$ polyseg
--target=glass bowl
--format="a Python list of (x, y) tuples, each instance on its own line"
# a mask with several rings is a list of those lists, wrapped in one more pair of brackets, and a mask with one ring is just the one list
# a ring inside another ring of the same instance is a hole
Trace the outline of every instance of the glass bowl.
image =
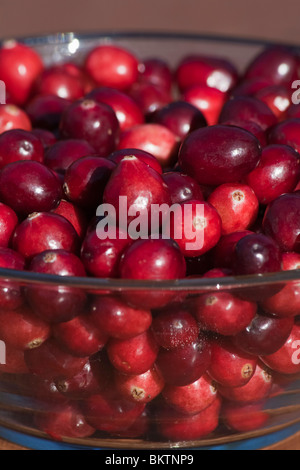
[[(273, 381), (267, 392), (261, 397), (260, 410), (256, 416), (253, 408), (246, 409), (243, 404), (237, 405), (251, 420), (255, 415), (258, 420), (257, 426), (250, 430), (234, 431), (229, 427), (223, 412), (224, 398), (218, 405), (218, 416), (213, 424), (203, 421), (200, 427), (212, 426), (215, 430), (204, 433), (200, 429), (197, 438), (189, 438), (186, 431), (196, 415), (182, 416), (184, 424), (181, 431), (173, 438), (165, 431), (174, 418), (165, 413), (161, 394), (137, 413), (131, 414), (129, 418), (124, 410), (117, 413), (105, 411), (101, 419), (102, 428), (82, 438), (58, 436), (53, 432), (42, 431), (38, 423), (55, 415), (62, 406), (66, 407), (64, 395), (59, 398), (41, 385), (41, 379), (27, 373), (12, 373), (18, 358), (9, 357), (9, 348), (1, 341), (0, 346), (0, 436), (16, 443), (35, 449), (241, 449), (260, 449), (282, 440), (300, 431), (300, 365), (292, 375), (272, 370)], [(87, 312), (92, 302), (99, 301), (108, 295), (123, 300), (135, 298), (142, 303), (152, 299), (161, 299), (173, 307), (179, 306), (183, 309), (194, 300), (204, 295), (212, 297), (219, 293), (228, 293), (242, 299), (247, 299), (259, 304), (282, 289), (292, 289), (296, 293), (300, 291), (300, 275), (298, 271), (290, 271), (258, 276), (225, 277), (212, 279), (194, 278), (177, 281), (137, 282), (115, 279), (71, 278), (0, 269), (0, 298), (12, 292), (16, 295), (26, 296), (30, 291), (37, 290), (46, 303), (58, 298), (62, 292), (84, 300), (83, 314)], [(43, 58), (46, 65), (72, 60), (81, 63), (87, 52), (97, 45), (111, 43), (120, 45), (131, 50), (140, 58), (157, 56), (165, 60), (173, 67), (186, 55), (198, 54), (215, 55), (230, 59), (241, 72), (254, 57), (265, 48), (267, 42), (183, 34), (134, 33), (102, 34), (85, 34), (66, 33), (43, 37), (20, 39), (35, 49)], [(86, 414), (86, 402), (88, 394), (75, 395), (68, 399), (74, 409)], [(41, 376), (47, 378), (47, 363), (45, 363), (45, 374)], [(11, 368), (10, 374), (5, 369), (8, 363)], [(271, 378), (266, 373), (266, 382)], [(97, 354), (93, 359), (99, 361)], [(101, 362), (107, 360), (101, 356)], [(76, 374), (72, 372), (69, 378)]]

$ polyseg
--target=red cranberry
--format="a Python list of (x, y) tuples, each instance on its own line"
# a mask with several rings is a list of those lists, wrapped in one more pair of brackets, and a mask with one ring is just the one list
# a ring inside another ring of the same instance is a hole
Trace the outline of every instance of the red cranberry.
[(185, 386), (191, 384), (201, 377), (207, 370), (210, 364), (211, 356), (210, 345), (204, 336), (200, 335), (197, 340), (182, 347), (170, 350), (165, 349), (161, 349), (156, 361), (156, 365), (162, 374), (164, 379), (167, 384), (178, 386)]
[(10, 104), (0, 104), (0, 135), (5, 132), (14, 129), (20, 129), (28, 131), (32, 130), (31, 122), (27, 114), (20, 108), (14, 105)]
[(222, 416), (225, 422), (226, 426), (230, 429), (234, 431), (241, 432), (248, 432), (257, 430), (261, 428), (266, 425), (269, 420), (269, 414), (265, 411), (263, 411), (263, 405), (259, 403), (242, 405), (236, 403), (226, 402), (222, 409)]
[(279, 197), (270, 203), (265, 213), (262, 226), (265, 234), (273, 238), (283, 251), (300, 251), (299, 230), (298, 222), (300, 215), (300, 198), (298, 193), (290, 193), (288, 194), (284, 194)]
[(109, 296), (105, 297), (96, 297), (91, 306), (91, 320), (96, 327), (98, 331), (111, 337), (119, 339), (129, 339), (139, 335), (147, 331), (151, 325), (152, 321), (152, 316), (150, 310), (135, 309), (125, 303), (116, 297)]
[(63, 138), (74, 139), (82, 139), (87, 141), (94, 149), (99, 157), (105, 157), (115, 150), (119, 134), (119, 123), (115, 113), (112, 108), (104, 103), (97, 103), (95, 100), (83, 99), (74, 102), (64, 111), (60, 123), (60, 130)]
[(41, 59), (37, 52), (33, 48), (12, 40), (3, 43), (0, 52), (0, 73), (1, 79), (5, 82), (7, 91), (12, 102), (18, 105), (24, 105), (29, 97), (35, 81), (43, 69), (43, 64)]
[(34, 135), (39, 138), (40, 141), (42, 142), (44, 149), (45, 150), (56, 143), (57, 141), (56, 137), (52, 132), (45, 129), (36, 128), (31, 131), (31, 133)]
[(35, 424), (39, 430), (46, 433), (54, 440), (60, 441), (64, 438), (75, 438), (80, 439), (88, 437), (95, 433), (95, 429), (88, 424), (79, 408), (74, 404), (68, 404), (64, 406), (59, 406), (59, 405), (41, 413), (38, 413), (35, 418)]
[(193, 383), (185, 386), (166, 385), (163, 390), (162, 394), (166, 402), (179, 413), (190, 415), (198, 414), (206, 409), (211, 405), (212, 405), (217, 398), (217, 391), (211, 378), (206, 374)]
[(93, 79), (99, 86), (103, 86), (113, 88), (120, 90), (127, 90), (131, 85), (137, 81), (138, 75), (138, 61), (134, 55), (129, 51), (120, 47), (112, 45), (101, 45), (94, 48), (88, 55), (85, 62), (85, 69)]
[(261, 156), (261, 150), (259, 142), (255, 137), (243, 129), (227, 126), (214, 126), (203, 128), (195, 131), (188, 136), (183, 143), (179, 155), (179, 162), (184, 172), (193, 177), (201, 184), (216, 186), (225, 183), (230, 183), (239, 181), (255, 168)]
[(260, 203), (266, 205), (285, 193), (293, 192), (300, 178), (300, 163), (299, 154), (290, 147), (283, 145), (270, 145), (263, 149), (261, 158), (256, 168), (246, 176), (247, 183), (254, 191)]
[(82, 157), (91, 156), (95, 154), (95, 151), (91, 145), (87, 141), (78, 139), (68, 139), (59, 141), (52, 146), (45, 152), (45, 156), (44, 161), (45, 165), (51, 169), (59, 173), (64, 173), (70, 165)]
[(152, 330), (156, 340), (160, 346), (166, 349), (175, 349), (196, 342), (199, 334), (199, 328), (197, 323), (193, 316), (186, 310), (182, 307), (174, 310), (174, 308), (159, 312), (158, 314), (154, 319), (152, 325)]
[(24, 351), (13, 347), (9, 344), (5, 344), (5, 364), (0, 364), (0, 372), (8, 374), (27, 374), (29, 371), (24, 358)]
[(6, 247), (10, 246), (11, 239), (14, 232), (18, 224), (18, 219), (17, 215), (13, 209), (5, 204), (0, 202), (0, 247), (6, 248)]
[(153, 122), (160, 124), (165, 126), (182, 140), (192, 131), (208, 125), (203, 113), (195, 106), (185, 101), (175, 101), (157, 111), (153, 117)]
[(163, 168), (171, 167), (176, 157), (179, 142), (177, 136), (167, 128), (159, 124), (152, 123), (148, 124), (143, 124), (132, 128), (122, 133), (119, 141), (118, 149), (136, 148), (150, 153), (155, 156)]
[(172, 72), (167, 62), (159, 58), (152, 57), (144, 60), (139, 65), (139, 82), (149, 83), (158, 87), (159, 88), (164, 89), (170, 92), (172, 88), (173, 76)]
[(115, 164), (109, 160), (95, 156), (81, 158), (72, 163), (66, 171), (64, 181), (64, 191), (68, 199), (75, 204), (81, 207), (92, 209), (102, 202), (104, 190), (108, 182), (112, 172), (115, 168)]
[(231, 97), (250, 96), (255, 96), (256, 93), (260, 91), (273, 85), (272, 81), (270, 77), (266, 78), (252, 77), (254, 78), (248, 79), (243, 79), (239, 82), (237, 86), (235, 86), (231, 92)]
[(109, 341), (107, 345), (107, 350), (108, 356), (113, 366), (120, 372), (130, 375), (139, 375), (148, 371), (153, 365), (157, 357), (159, 347), (151, 332), (147, 331), (135, 337), (127, 339), (118, 339), (114, 338)]
[(57, 207), (51, 210), (54, 213), (60, 215), (64, 217), (72, 224), (81, 240), (84, 238), (87, 229), (88, 223), (88, 219), (83, 209), (68, 201), (61, 199)]
[(294, 119), (299, 119), (300, 117), (300, 112), (299, 105), (297, 104), (291, 104), (289, 108), (287, 110), (286, 114), (286, 118), (287, 120)]
[(69, 73), (68, 74), (66, 70), (59, 66), (53, 66), (44, 70), (40, 75), (35, 85), (35, 91), (34, 89), (36, 95), (53, 95), (65, 99), (72, 101), (82, 98), (85, 92), (83, 84), (80, 78)]
[(191, 200), (203, 201), (203, 194), (201, 188), (198, 184), (193, 178), (182, 173), (171, 171), (163, 174), (163, 178), (168, 187), (170, 193), (171, 199), (171, 203), (174, 204), (180, 203)]
[(263, 148), (267, 145), (267, 135), (266, 131), (263, 130), (261, 126), (253, 121), (246, 121), (239, 119), (235, 119), (233, 120), (229, 120), (224, 122), (223, 125), (239, 127), (249, 132), (255, 136), (258, 140)]
[(213, 332), (226, 336), (233, 336), (244, 330), (251, 322), (255, 316), (257, 308), (256, 304), (239, 298), (236, 296), (228, 292), (216, 292), (214, 293), (207, 293), (195, 298), (191, 302), (193, 312), (196, 318), (200, 323), (202, 327)]
[(220, 392), (222, 396), (231, 401), (245, 404), (259, 401), (264, 399), (268, 397), (271, 391), (273, 383), (273, 379), (269, 372), (261, 365), (258, 363), (254, 374), (250, 380), (247, 384), (239, 387), (228, 387), (220, 385), (217, 386), (218, 391)]
[(219, 119), (219, 123), (223, 123), (230, 120), (234, 120), (238, 119), (244, 121), (252, 121), (259, 125), (264, 131), (277, 124), (277, 118), (268, 106), (263, 102), (256, 98), (252, 97), (239, 97), (229, 100), (225, 104), (223, 108)]
[(276, 372), (287, 375), (299, 374), (300, 370), (299, 352), (300, 330), (300, 326), (297, 324), (295, 324), (289, 337), (283, 346), (277, 351), (273, 354), (263, 357), (262, 360), (270, 369)]
[(13, 237), (13, 248), (20, 253), (27, 259), (31, 259), (34, 256), (48, 249), (64, 249), (71, 252), (76, 252), (78, 248), (78, 236), (75, 229), (73, 227), (65, 218), (57, 214), (42, 212), (38, 213), (33, 213), (18, 226)]
[(300, 153), (300, 141), (299, 137), (300, 123), (300, 119), (293, 118), (295, 119), (289, 119), (282, 122), (275, 126), (270, 130), (268, 138), (270, 144), (286, 145), (291, 147), (299, 153)]
[(149, 416), (149, 412), (146, 407), (145, 409), (142, 413), (135, 421), (130, 427), (125, 430), (116, 432), (114, 432), (114, 436), (116, 436), (124, 439), (136, 439), (144, 437), (148, 435), (149, 435), (150, 429), (151, 420)]
[(61, 187), (57, 179), (49, 169), (39, 162), (31, 161), (18, 161), (5, 166), (2, 170), (0, 177), (0, 196), (3, 202), (10, 206), (15, 211), (23, 215), (27, 215), (36, 212), (48, 211), (56, 206), (61, 197)]
[(289, 89), (284, 86), (280, 85), (274, 85), (258, 91), (255, 95), (255, 97), (267, 104), (270, 109), (279, 120), (284, 119), (287, 110), (291, 104), (291, 93)]
[(55, 382), (53, 380), (49, 380), (42, 377), (31, 374), (28, 374), (19, 376), (19, 380), (18, 385), (20, 384), (21, 390), (23, 396), (27, 396), (31, 399), (34, 398), (37, 402), (39, 407), (44, 407), (45, 404), (50, 405), (66, 405), (68, 401), (66, 397), (60, 393), (56, 386)]
[(258, 200), (253, 190), (248, 186), (244, 184), (224, 184), (216, 188), (209, 197), (208, 201), (218, 212), (222, 221), (222, 235), (226, 235), (233, 232), (245, 230), (252, 226), (258, 214), (259, 204)]
[[(0, 284), (0, 306), (1, 310), (13, 310), (19, 307), (23, 304), (23, 298), (21, 285), (16, 282), (14, 282), (7, 280), (3, 280)], [(25, 267), (25, 260), (22, 255), (9, 248), (1, 247), (0, 250), (0, 268), (17, 270), (18, 271), (23, 271)]]
[(273, 354), (283, 346), (291, 333), (294, 322), (293, 318), (280, 318), (270, 315), (259, 313), (252, 321), (245, 330), (239, 333), (233, 340), (236, 346), (247, 353), (257, 356), (263, 356)]
[(227, 94), (223, 92), (218, 89), (214, 88), (204, 85), (196, 85), (189, 88), (184, 92), (183, 97), (184, 100), (194, 106), (202, 112), (209, 126), (216, 125), (218, 122), (221, 111), (226, 102), (228, 98)]
[(7, 164), (21, 160), (33, 160), (38, 162), (42, 162), (44, 157), (44, 149), (40, 140), (30, 132), (18, 129), (13, 129), (0, 135), (0, 168), (3, 168)]
[(119, 373), (115, 373), (115, 384), (116, 388), (122, 397), (131, 401), (141, 403), (149, 403), (161, 393), (164, 387), (164, 381), (161, 375), (157, 369), (154, 367), (144, 373), (139, 375), (131, 376)]
[(93, 90), (87, 95), (86, 94), (86, 99), (90, 99), (99, 102), (105, 103), (110, 106), (114, 111), (118, 119), (121, 131), (124, 131), (136, 125), (144, 123), (144, 116), (141, 110), (135, 101), (128, 95), (123, 92), (119, 91), (115, 89), (102, 87), (103, 88), (97, 88)]
[(145, 151), (138, 149), (125, 148), (125, 149), (118, 150), (112, 153), (108, 158), (109, 160), (114, 162), (116, 164), (120, 163), (125, 157), (134, 156), (138, 159), (141, 160), (150, 167), (156, 171), (160, 174), (164, 173), (160, 164), (156, 158), (151, 154)]
[(222, 236), (218, 243), (213, 251), (213, 264), (217, 267), (230, 268), (232, 264), (232, 257), (236, 243), (245, 236), (250, 234), (254, 232), (247, 230), (242, 231), (238, 231)]
[(153, 116), (153, 114), (167, 105), (172, 101), (172, 97), (170, 92), (163, 88), (158, 87), (150, 83), (144, 82), (137, 82), (132, 86), (128, 92), (129, 95), (134, 101), (142, 112), (145, 117), (149, 119)]
[(38, 95), (34, 96), (30, 102), (26, 105), (26, 111), (34, 127), (45, 129), (52, 131), (56, 131), (58, 129), (61, 117), (66, 108), (71, 104), (70, 100), (51, 94), (52, 95)]
[(225, 93), (235, 86), (238, 79), (238, 73), (234, 66), (228, 60), (215, 57), (209, 57), (196, 55), (194, 56), (189, 56), (184, 58), (179, 64), (176, 71), (176, 78), (178, 85), (181, 90), (185, 90), (195, 85), (206, 85), (217, 89)]
[(242, 352), (235, 348), (229, 340), (217, 340), (211, 342), (211, 363), (208, 372), (214, 381), (225, 387), (241, 387), (246, 385), (254, 375), (257, 364), (257, 358)]
[(221, 401), (218, 397), (211, 405), (201, 412), (193, 415), (193, 416), (183, 414), (178, 412), (170, 407), (165, 407), (159, 410), (157, 428), (160, 435), (169, 441), (174, 442), (196, 440), (201, 439), (209, 435), (216, 430), (219, 424), (221, 405)]

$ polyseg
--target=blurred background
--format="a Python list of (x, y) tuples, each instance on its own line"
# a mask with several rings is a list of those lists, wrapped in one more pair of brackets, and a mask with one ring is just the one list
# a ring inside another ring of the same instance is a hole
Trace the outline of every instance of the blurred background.
[(34, 35), (67, 31), (78, 31), (82, 32), (97, 31), (133, 30), (138, 31), (173, 31), (229, 35), (272, 40), (276, 41), (300, 43), (300, 31), (299, 22), (300, 0), (166, 0), (65, 0), (0, 0), (0, 38), (28, 35)]

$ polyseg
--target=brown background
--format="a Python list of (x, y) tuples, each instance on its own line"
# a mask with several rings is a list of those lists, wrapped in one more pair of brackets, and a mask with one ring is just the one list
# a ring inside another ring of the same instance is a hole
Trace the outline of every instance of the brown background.
[(253, 37), (290, 42), (300, 43), (300, 0), (83, 0), (0, 0), (0, 38), (6, 37), (41, 34), (62, 31), (107, 31), (120, 29), (125, 30), (133, 30), (186, 31), (200, 33), (214, 33), (247, 37)]

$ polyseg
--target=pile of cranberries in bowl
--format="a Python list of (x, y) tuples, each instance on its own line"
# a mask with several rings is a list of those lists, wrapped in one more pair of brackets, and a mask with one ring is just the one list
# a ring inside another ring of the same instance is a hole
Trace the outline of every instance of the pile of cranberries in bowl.
[[(196, 443), (216, 437), (237, 436), (271, 426), (273, 415), (267, 403), (281, 394), (300, 374), (299, 348), (300, 336), (300, 280), (272, 282), (272, 275), (300, 269), (300, 105), (293, 103), (294, 84), (300, 77), (300, 58), (294, 50), (285, 46), (271, 46), (263, 50), (242, 72), (226, 57), (186, 54), (173, 68), (161, 57), (141, 57), (120, 45), (103, 44), (93, 47), (81, 62), (71, 60), (46, 66), (36, 51), (25, 44), (7, 40), (0, 49), (0, 80), (5, 83), (7, 103), (0, 105), (0, 268), (5, 271), (0, 280), (0, 339), (5, 348), (5, 361), (0, 361), (0, 392), (7, 401), (1, 413), (1, 421), (26, 424), (27, 428), (56, 440), (86, 439), (134, 442)], [(162, 212), (155, 224), (150, 209), (159, 206), (170, 210), (168, 227), (163, 226)], [(100, 233), (111, 210), (115, 215), (114, 224)], [(8, 269), (18, 273), (18, 278), (7, 278)], [(6, 397), (19, 396), (18, 406)], [(35, 273), (35, 282), (26, 277)]]

